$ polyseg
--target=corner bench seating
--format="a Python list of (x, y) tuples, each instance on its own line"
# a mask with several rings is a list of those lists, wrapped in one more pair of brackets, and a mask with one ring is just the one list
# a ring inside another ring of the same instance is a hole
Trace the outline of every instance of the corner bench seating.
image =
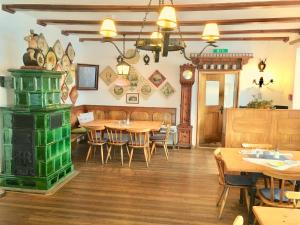
[[(165, 123), (165, 124), (169, 124), (175, 126), (176, 124), (176, 108), (171, 108), (149, 107), (145, 107), (123, 106), (114, 106), (92, 105), (82, 105), (78, 106), (73, 106), (71, 113), (71, 123), (72, 129), (77, 128), (79, 124), (77, 117), (80, 113), (93, 112), (95, 121), (100, 119), (105, 120), (126, 120), (129, 116), (130, 120), (154, 121), (161, 121)], [(80, 138), (86, 134), (72, 134), (72, 142)]]

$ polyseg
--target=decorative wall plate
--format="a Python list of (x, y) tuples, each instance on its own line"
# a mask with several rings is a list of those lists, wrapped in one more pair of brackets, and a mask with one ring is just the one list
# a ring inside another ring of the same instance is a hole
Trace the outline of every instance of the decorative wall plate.
[(140, 75), (138, 71), (132, 66), (131, 65), (130, 70), (128, 76), (129, 77), (127, 77), (130, 83), (130, 87), (129, 87), (131, 91), (135, 90), (138, 87), (139, 83), (139, 79)]
[(70, 67), (71, 63), (69, 58), (65, 53), (62, 57), (61, 62), (63, 70), (64, 71), (69, 71), (70, 69)]
[(76, 86), (73, 86), (69, 94), (70, 99), (73, 105), (74, 104), (75, 104), (78, 98), (78, 92)]
[(43, 34), (41, 33), (38, 38), (37, 43), (38, 47), (42, 52), (45, 57), (48, 52), (49, 47), (48, 46), (47, 42)]
[(54, 45), (53, 48), (54, 51), (57, 57), (57, 59), (61, 59), (64, 54), (64, 51), (60, 41), (58, 40), (57, 40)]
[(169, 82), (167, 82), (167, 84), (166, 82), (160, 90), (164, 96), (168, 98), (170, 96), (174, 94), (175, 90)]
[(140, 76), (138, 91), (143, 98), (143, 99), (147, 99), (153, 94), (154, 90), (153, 85), (146, 79), (142, 76)]
[(61, 88), (61, 98), (64, 103), (66, 100), (67, 100), (69, 92), (69, 90), (68, 86), (64, 83)]
[(72, 63), (75, 57), (75, 52), (73, 47), (71, 43), (70, 42), (67, 46), (66, 51), (66, 53), (69, 58)]
[(112, 83), (117, 79), (117, 75), (113, 69), (109, 66), (108, 66), (104, 68), (100, 74), (100, 78), (105, 82), (105, 84), (109, 86)]
[(41, 51), (40, 51), (36, 53), (36, 59), (38, 66), (43, 67), (45, 63), (45, 59), (44, 56)]
[(165, 76), (163, 76), (157, 69), (149, 78), (149, 79), (154, 86), (158, 88), (166, 79)]
[(135, 53), (135, 56), (134, 57), (129, 59), (126, 59), (124, 60), (130, 64), (134, 64), (138, 63), (139, 59), (140, 59), (140, 55), (139, 52), (136, 52), (136, 55), (135, 52), (137, 50), (133, 49), (128, 49), (125, 54), (126, 57), (130, 57), (134, 55)]
[(117, 85), (112, 85), (112, 88), (111, 86), (110, 91), (112, 94), (116, 99), (120, 99), (123, 95), (124, 96), (127, 91), (127, 88), (126, 87), (122, 87)]
[(70, 73), (66, 73), (66, 77), (65, 82), (68, 86), (72, 85), (74, 82), (74, 80), (71, 74)]
[(49, 48), (49, 50), (46, 56), (45, 65), (46, 63), (46, 69), (49, 70), (53, 70), (55, 67), (57, 63), (57, 59), (55, 54), (52, 48)]

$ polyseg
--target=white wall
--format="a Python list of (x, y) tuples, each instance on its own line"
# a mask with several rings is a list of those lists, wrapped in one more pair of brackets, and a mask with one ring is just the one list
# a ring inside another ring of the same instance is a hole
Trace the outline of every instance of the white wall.
[(300, 76), (300, 46), (296, 48), (296, 62), (295, 69), (294, 86), (293, 103), (293, 108), (296, 109), (300, 109)]
[[(28, 35), (31, 28), (38, 34), (43, 33), (47, 41), (49, 46), (53, 46), (53, 45), (58, 38), (65, 49), (69, 41), (74, 45), (79, 41), (73, 37), (67, 37), (60, 34), (60, 30), (52, 26), (47, 27), (43, 27), (36, 24), (36, 19), (32, 17), (19, 12), (15, 14), (10, 14), (1, 10), (0, 13), (0, 75), (8, 75), (10, 74), (6, 71), (10, 68), (20, 68), (23, 64), (22, 58), (24, 53), (26, 52), (27, 44), (23, 37)], [(8, 93), (6, 88), (0, 87), (0, 106), (5, 106), (9, 104), (13, 104), (13, 95)]]

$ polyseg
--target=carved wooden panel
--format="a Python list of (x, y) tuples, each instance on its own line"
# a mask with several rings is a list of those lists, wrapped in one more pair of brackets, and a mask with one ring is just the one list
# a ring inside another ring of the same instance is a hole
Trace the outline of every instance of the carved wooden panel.
[(168, 124), (172, 124), (172, 114), (170, 113), (166, 113), (156, 112), (154, 113), (153, 114), (153, 121), (161, 121)]
[(178, 125), (178, 141), (181, 147), (185, 147), (190, 148), (192, 145), (192, 126)]
[(150, 120), (150, 116), (149, 113), (145, 112), (132, 112), (130, 116), (130, 119), (133, 120), (141, 121)]
[(125, 111), (118, 111), (112, 110), (114, 111), (109, 111), (108, 114), (108, 119), (115, 120), (125, 120), (127, 119), (127, 115)]
[(278, 110), (256, 109), (226, 109), (225, 129), (223, 131), (226, 147), (241, 147), (241, 144), (245, 142), (252, 143), (267, 143), (279, 148), (279, 149), (294, 150), (300, 150), (300, 110)]

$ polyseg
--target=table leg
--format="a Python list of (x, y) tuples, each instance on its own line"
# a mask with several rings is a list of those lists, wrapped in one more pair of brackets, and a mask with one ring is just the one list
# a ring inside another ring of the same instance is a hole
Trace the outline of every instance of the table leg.
[(256, 193), (257, 191), (255, 183), (251, 188), (250, 186), (250, 202), (248, 216), (248, 225), (253, 225), (254, 223), (254, 215), (252, 209), (255, 203), (255, 199)]

